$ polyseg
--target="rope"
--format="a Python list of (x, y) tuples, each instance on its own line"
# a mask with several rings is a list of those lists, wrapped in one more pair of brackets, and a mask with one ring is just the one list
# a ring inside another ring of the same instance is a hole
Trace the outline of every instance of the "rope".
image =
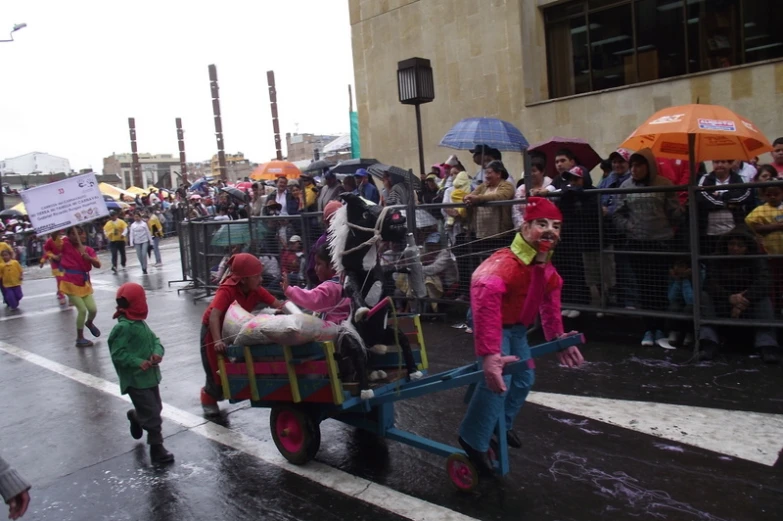
[(374, 228), (368, 228), (360, 226), (349, 221), (347, 223), (348, 227), (354, 229), (367, 232), (374, 234), (371, 238), (355, 247), (340, 253), (341, 257), (360, 250), (366, 247), (371, 247), (381, 240), (381, 232), (382, 224), (390, 207), (383, 207), (382, 212), (376, 220)]

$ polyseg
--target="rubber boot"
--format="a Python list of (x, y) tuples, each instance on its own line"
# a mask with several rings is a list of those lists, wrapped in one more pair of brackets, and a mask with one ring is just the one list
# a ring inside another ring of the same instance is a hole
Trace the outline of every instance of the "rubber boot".
[(174, 455), (166, 450), (163, 444), (150, 445), (150, 458), (153, 463), (161, 464), (170, 463), (174, 461)]

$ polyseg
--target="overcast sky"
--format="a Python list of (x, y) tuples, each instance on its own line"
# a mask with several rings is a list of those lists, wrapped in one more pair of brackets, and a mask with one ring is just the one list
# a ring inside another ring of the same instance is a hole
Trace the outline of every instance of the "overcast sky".
[(175, 117), (182, 117), (188, 161), (208, 160), (216, 151), (207, 66), (217, 65), (226, 153), (242, 152), (253, 161), (263, 162), (275, 155), (266, 75), (266, 71), (275, 70), (283, 149), (285, 155), (285, 132), (318, 133), (349, 132), (347, 85), (354, 83), (347, 0), (135, 0), (131, 3), (102, 0), (4, 0), (0, 6), (0, 39), (5, 39), (15, 23), (28, 23), (28, 27), (14, 33), (14, 42), (0, 43), (0, 63), (3, 72), (0, 100), (0, 160), (36, 150), (68, 158), (74, 171), (86, 167), (101, 171), (103, 156), (130, 151), (127, 117), (135, 117), (139, 152), (177, 154)]

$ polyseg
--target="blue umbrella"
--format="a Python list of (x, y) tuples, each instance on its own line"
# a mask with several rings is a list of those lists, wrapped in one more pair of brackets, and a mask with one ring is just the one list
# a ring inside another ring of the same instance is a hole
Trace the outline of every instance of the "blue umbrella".
[(210, 181), (205, 177), (203, 177), (193, 183), (189, 188), (190, 191), (200, 190), (202, 185), (207, 183)]
[(461, 150), (470, 150), (479, 145), (483, 145), (503, 151), (513, 151), (520, 152), (528, 147), (529, 143), (519, 130), (509, 122), (493, 118), (468, 118), (462, 120), (453, 126), (441, 140), (440, 146)]

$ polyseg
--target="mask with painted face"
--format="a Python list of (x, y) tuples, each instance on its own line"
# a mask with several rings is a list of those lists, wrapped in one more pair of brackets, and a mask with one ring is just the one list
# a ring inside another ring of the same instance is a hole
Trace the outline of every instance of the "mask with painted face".
[(547, 253), (559, 243), (562, 221), (553, 219), (540, 218), (533, 221), (524, 223), (522, 229), (522, 235), (525, 241), (533, 247), (540, 253)]
[(562, 222), (562, 215), (559, 209), (550, 201), (544, 198), (536, 197), (529, 198), (525, 208), (524, 221), (522, 228), (522, 235), (523, 239), (540, 253), (546, 253), (556, 246), (559, 241)]

